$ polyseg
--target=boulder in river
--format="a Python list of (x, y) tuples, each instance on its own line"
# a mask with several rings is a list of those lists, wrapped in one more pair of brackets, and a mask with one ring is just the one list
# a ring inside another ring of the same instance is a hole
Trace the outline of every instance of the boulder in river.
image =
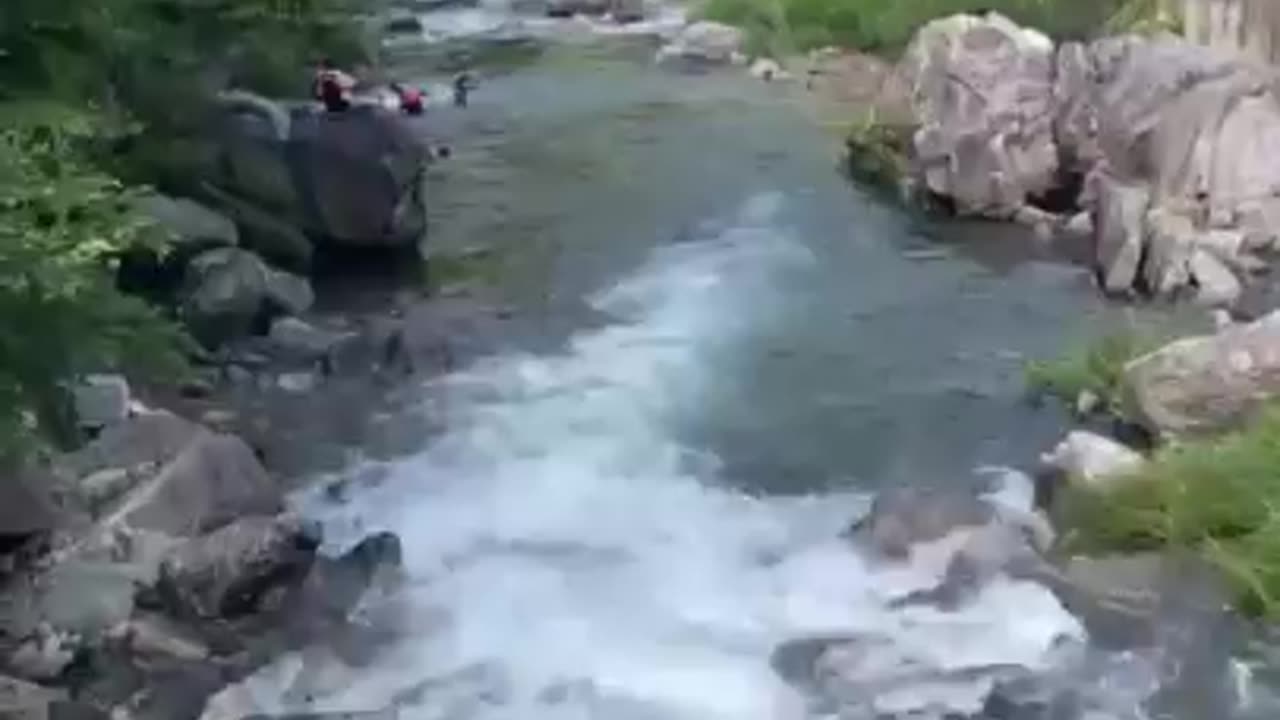
[(1168, 437), (1209, 434), (1237, 427), (1280, 391), (1280, 310), (1253, 322), (1232, 325), (1214, 334), (1180, 339), (1131, 362), (1124, 370), (1124, 383), (1133, 417), (1154, 433)]
[(995, 509), (976, 495), (959, 490), (930, 489), (907, 487), (886, 490), (877, 495), (867, 515), (854, 524), (848, 533), (851, 539), (863, 543), (876, 554), (888, 558), (904, 559), (909, 556), (912, 545), (938, 540), (960, 528), (971, 528), (984, 526), (995, 517)]
[(726, 64), (734, 61), (741, 51), (745, 41), (745, 35), (739, 28), (711, 21), (696, 21), (682, 28), (670, 42), (659, 50), (657, 59), (660, 63), (679, 62), (698, 64)]
[(919, 183), (934, 195), (949, 198), (959, 212), (1007, 218), (1030, 198), (1048, 193), (1057, 183), (1058, 151), (1054, 138), (1053, 43), (1040, 32), (1021, 27), (995, 12), (982, 16), (956, 15), (931, 21), (917, 32), (902, 60), (902, 71), (912, 90), (912, 109), (918, 127), (913, 144), (913, 171)]
[(335, 243), (359, 247), (417, 247), (426, 225), (423, 181), (429, 157), (428, 147), (401, 116), (382, 107), (358, 105), (342, 113), (319, 112), (309, 104), (289, 107), (250, 94), (238, 92), (224, 95), (219, 109), (217, 150), (219, 163), (207, 169), (209, 183), (256, 208), (268, 211), (303, 231), (307, 236)]

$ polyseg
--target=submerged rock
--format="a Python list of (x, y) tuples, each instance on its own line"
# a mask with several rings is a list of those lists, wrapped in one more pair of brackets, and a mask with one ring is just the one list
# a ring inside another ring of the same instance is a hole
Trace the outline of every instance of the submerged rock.
[(918, 488), (895, 488), (877, 494), (868, 514), (852, 526), (848, 532), (850, 538), (865, 545), (875, 553), (887, 558), (904, 559), (909, 557), (911, 546), (940, 539), (959, 528), (967, 527), (972, 528), (985, 525), (995, 517), (995, 510), (991, 505), (975, 495), (961, 491)]

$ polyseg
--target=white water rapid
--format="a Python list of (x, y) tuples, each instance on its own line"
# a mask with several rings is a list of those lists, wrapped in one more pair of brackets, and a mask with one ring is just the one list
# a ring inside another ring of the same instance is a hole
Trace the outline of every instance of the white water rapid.
[(799, 240), (776, 226), (779, 196), (756, 196), (732, 221), (691, 242), (658, 250), (647, 265), (591, 300), (614, 324), (574, 336), (560, 354), (495, 356), (423, 388), (423, 402), (444, 404), (450, 428), (418, 455), (384, 466), (384, 478), (340, 507), (310, 496), (301, 505), (327, 523), (330, 538), (340, 546), (378, 528), (397, 532), (404, 542), (407, 581), (388, 602), (396, 609), (400, 640), (374, 663), (300, 696), (287, 688), (315, 671), (291, 655), (215, 702), (206, 718), (250, 700), (260, 711), (372, 710), (399, 700), (399, 718), (502, 720), (773, 720), (807, 717), (801, 698), (771, 669), (770, 656), (779, 643), (812, 635), (849, 634), (875, 638), (859, 665), (866, 683), (866, 717), (942, 718), (944, 711), (976, 712), (991, 683), (958, 671), (997, 664), (1044, 669), (1058, 641), (1081, 638), (1082, 629), (1049, 592), (1033, 584), (1000, 579), (986, 587), (975, 601), (951, 613), (924, 606), (890, 610), (888, 602), (911, 590), (932, 587), (943, 570), (944, 547), (920, 548), (909, 565), (872, 566), (839, 533), (866, 505), (866, 497), (753, 498), (724, 488), (716, 459), (680, 443), (680, 421), (700, 413), (702, 393), (715, 382), (719, 360), (734, 352), (772, 303), (771, 276), (814, 260)]

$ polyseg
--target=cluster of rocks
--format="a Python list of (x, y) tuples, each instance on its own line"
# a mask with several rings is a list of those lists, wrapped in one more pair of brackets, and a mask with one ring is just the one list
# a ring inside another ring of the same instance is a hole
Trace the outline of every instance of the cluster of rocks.
[[(1082, 706), (1120, 714), (1176, 702), (1183, 717), (1207, 717), (1234, 704), (1229, 651), (1234, 626), (1227, 610), (1226, 594), (1218, 576), (1196, 559), (1155, 554), (1066, 558), (1057, 553), (1049, 508), (1036, 502), (1032, 478), (1010, 472), (1000, 488), (981, 495), (961, 489), (898, 488), (882, 492), (846, 536), (875, 567), (938, 568), (934, 585), (884, 599), (887, 613), (902, 613), (902, 628), (941, 614), (962, 614), (996, 583), (1020, 582), (1038, 585), (1078, 619), (1084, 631), (1043, 638), (1040, 661), (1029, 664), (984, 662), (982, 653), (936, 653), (895, 636), (893, 630), (813, 635), (787, 641), (774, 650), (773, 668), (803, 694), (815, 714), (909, 718), (1075, 717)], [(1093, 483), (1125, 471), (1141, 458), (1107, 445), (1101, 451), (1118, 455), (1108, 463), (1090, 459), (1087, 468)], [(1046, 460), (1078, 463), (1082, 445), (1089, 454), (1100, 437), (1074, 434)], [(1115, 663), (1130, 663), (1156, 679), (1150, 686), (1117, 687)], [(956, 619), (960, 625), (985, 616), (980, 614)], [(1034, 631), (1020, 641), (1033, 644)]]
[(915, 129), (909, 146), (909, 183), (915, 191), (943, 201), (960, 213), (1028, 222), (1047, 235), (1056, 231), (1092, 239), (1092, 255), (1101, 285), (1109, 292), (1193, 298), (1207, 305), (1230, 306), (1251, 277), (1267, 268), (1263, 256), (1275, 249), (1280, 228), (1280, 173), (1268, 159), (1280, 144), (1280, 101), (1274, 72), (1169, 35), (1111, 37), (1089, 43), (1052, 41), (997, 14), (952, 16), (931, 22), (917, 33), (898, 69)]
[(0, 536), (7, 550), (0, 594), (0, 707), (5, 717), (163, 718), (199, 718), (207, 698), (288, 649), (339, 641), (343, 657), (357, 663), (381, 637), (378, 630), (352, 618), (364, 594), (396, 578), (400, 560), (399, 539), (387, 534), (373, 534), (340, 558), (322, 555), (320, 529), (285, 513), (284, 486), (264, 468), (243, 440), (135, 403), (126, 415), (106, 424), (92, 443), (39, 467), (30, 467), (0, 485)]

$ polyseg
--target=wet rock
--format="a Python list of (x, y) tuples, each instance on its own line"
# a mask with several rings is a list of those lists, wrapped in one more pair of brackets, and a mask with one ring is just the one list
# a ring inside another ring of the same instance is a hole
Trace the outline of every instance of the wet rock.
[(72, 663), (80, 646), (79, 638), (71, 633), (57, 630), (48, 623), (41, 623), (31, 637), (24, 640), (7, 660), (6, 665), (9, 670), (24, 679), (36, 681), (50, 681), (58, 679)]
[(1150, 197), (1150, 189), (1142, 183), (1126, 182), (1106, 174), (1097, 177), (1097, 202), (1094, 215), (1096, 262), (1102, 285), (1108, 292), (1121, 293), (1131, 291), (1137, 278), (1143, 253), (1145, 236), (1144, 223)]
[(1142, 271), (1142, 278), (1148, 292), (1159, 297), (1171, 298), (1192, 282), (1191, 260), (1200, 234), (1188, 214), (1175, 212), (1167, 208), (1157, 207), (1148, 212), (1146, 220), (1147, 232), (1146, 258)]
[(729, 64), (740, 51), (744, 43), (745, 36), (740, 29), (727, 25), (710, 21), (698, 21), (685, 26), (671, 41), (660, 49), (657, 56), (659, 62), (675, 62), (680, 61), (711, 64)]
[(137, 200), (138, 210), (169, 233), (180, 243), (198, 245), (202, 247), (235, 246), (239, 243), (239, 235), (233, 220), (192, 200), (184, 198), (174, 198), (159, 194), (151, 194)]
[(286, 392), (299, 394), (309, 392), (314, 389), (318, 381), (315, 373), (307, 372), (291, 372), (281, 374), (277, 379), (276, 383), (278, 387)]
[(160, 657), (195, 662), (209, 660), (211, 652), (202, 639), (171, 619), (153, 614), (141, 613), (112, 629), (111, 638), (121, 643), (129, 653), (143, 658)]
[(1124, 370), (1124, 383), (1134, 419), (1154, 433), (1165, 436), (1189, 436), (1216, 432), (1237, 426), (1259, 409), (1265, 401), (1280, 392), (1280, 358), (1274, 350), (1280, 346), (1280, 311), (1250, 323), (1236, 324), (1212, 335), (1183, 338), (1131, 362)]
[(11, 677), (0, 676), (0, 717), (10, 720), (55, 720), (50, 709), (65, 698), (65, 693)]
[(208, 535), (190, 540), (175, 548), (163, 561), (155, 588), (172, 616), (203, 619), (232, 618), (262, 611), (261, 603), (275, 589), (289, 587), (301, 582), (313, 563), (319, 542), (318, 531), (297, 521), (270, 517), (258, 517), (238, 520)]
[(270, 267), (255, 254), (236, 248), (220, 248), (197, 255), (186, 268), (183, 311), (194, 332), (207, 341), (220, 341), (249, 332), (260, 316), (273, 310), (296, 314), (306, 311), (314, 300), (314, 295), (306, 279)]
[(1049, 452), (1042, 455), (1039, 461), (1048, 468), (1060, 472), (1070, 480), (1080, 482), (1090, 487), (1104, 487), (1108, 479), (1125, 475), (1140, 469), (1146, 460), (1138, 453), (1111, 439), (1086, 431), (1073, 431)]
[(868, 514), (854, 525), (847, 533), (851, 538), (866, 545), (874, 552), (888, 558), (904, 559), (909, 556), (911, 547), (916, 544), (940, 539), (958, 528), (984, 526), (994, 518), (996, 512), (990, 504), (973, 495), (959, 491), (916, 488), (898, 488), (882, 492), (876, 497)]
[(131, 392), (128, 382), (123, 376), (115, 374), (97, 374), (87, 376), (77, 383), (73, 391), (73, 400), (77, 422), (82, 428), (99, 429), (121, 421), (128, 416), (131, 404)]
[(902, 60), (902, 72), (913, 89), (913, 113), (919, 128), (913, 140), (913, 173), (920, 184), (936, 195), (950, 199), (960, 213), (1007, 217), (1031, 197), (1045, 194), (1057, 182), (1058, 152), (1053, 135), (1053, 44), (1041, 33), (1020, 27), (999, 14), (990, 13), (984, 16), (956, 15), (931, 21), (917, 32)]
[(1196, 288), (1196, 302), (1202, 305), (1212, 307), (1220, 307), (1232, 305), (1238, 298), (1242, 289), (1240, 282), (1232, 271), (1213, 254), (1204, 250), (1197, 249), (1192, 255), (1188, 267), (1191, 278)]
[(239, 517), (250, 515), (275, 514), (283, 505), (282, 490), (262, 467), (251, 449), (237, 437), (204, 432), (195, 436), (187, 446), (152, 477), (131, 493), (114, 513), (108, 523), (120, 523), (132, 528), (158, 531), (178, 537), (190, 537), (215, 529)]
[(324, 330), (295, 317), (281, 317), (273, 321), (268, 334), (268, 338), (274, 351), (286, 359), (314, 362), (329, 358), (339, 353), (344, 345), (355, 343), (360, 339), (355, 332)]

